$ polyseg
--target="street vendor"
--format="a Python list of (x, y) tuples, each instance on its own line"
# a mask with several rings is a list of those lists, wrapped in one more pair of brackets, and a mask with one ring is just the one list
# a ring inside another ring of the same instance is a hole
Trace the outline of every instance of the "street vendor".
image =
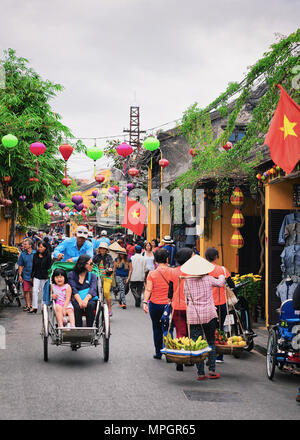
[(209, 352), (208, 361), (209, 374), (205, 376), (204, 369), (204, 360), (197, 364), (196, 363), (198, 375), (197, 380), (201, 381), (207, 379), (216, 379), (220, 377), (220, 374), (215, 372), (215, 334), (217, 313), (214, 303), (212, 292), (212, 287), (222, 287), (225, 282), (225, 276), (220, 274), (218, 279), (208, 275), (214, 269), (214, 265), (198, 255), (194, 255), (185, 263), (181, 267), (182, 274), (189, 276), (185, 279), (184, 288), (187, 304), (187, 323), (190, 327), (190, 336), (195, 342), (199, 336), (205, 337), (212, 350)]
[(89, 230), (84, 226), (79, 226), (76, 230), (75, 237), (70, 238), (65, 240), (60, 244), (56, 247), (53, 253), (53, 258), (63, 262), (76, 262), (81, 255), (85, 254), (90, 256), (90, 258), (93, 258), (93, 247), (92, 243), (88, 240)]

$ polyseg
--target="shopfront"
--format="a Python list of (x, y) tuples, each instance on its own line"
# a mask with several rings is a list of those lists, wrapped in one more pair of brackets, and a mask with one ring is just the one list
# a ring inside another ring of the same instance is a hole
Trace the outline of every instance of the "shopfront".
[[(277, 310), (283, 300), (291, 297), (293, 290), (300, 279), (300, 178), (298, 172), (297, 175), (290, 175), (272, 180), (265, 185), (265, 217), (266, 221), (265, 230), (265, 238), (266, 242), (265, 251), (265, 261), (266, 265), (265, 282), (266, 324), (271, 325), (276, 324), (278, 320), (278, 315)], [(281, 298), (276, 294), (281, 292)]]

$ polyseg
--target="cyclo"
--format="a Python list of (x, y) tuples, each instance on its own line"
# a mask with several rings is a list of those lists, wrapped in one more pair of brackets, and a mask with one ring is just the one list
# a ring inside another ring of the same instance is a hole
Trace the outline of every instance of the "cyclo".
[[(93, 325), (92, 327), (75, 327), (71, 328), (67, 317), (64, 317), (64, 327), (58, 327), (55, 309), (55, 302), (50, 299), (51, 282), (53, 271), (57, 268), (63, 269), (68, 273), (74, 268), (75, 264), (68, 262), (54, 262), (49, 271), (49, 282), (46, 295), (44, 290), (44, 303), (42, 307), (42, 329), (41, 334), (43, 342), (44, 360), (46, 363), (48, 360), (48, 343), (50, 339), (52, 345), (61, 346), (59, 345), (70, 346), (74, 352), (81, 347), (93, 346), (98, 347), (102, 338), (104, 362), (107, 362), (109, 358), (109, 348), (110, 328), (108, 308), (104, 301), (104, 297), (100, 271), (95, 264), (92, 271), (97, 277), (97, 295), (98, 297)], [(83, 321), (86, 325), (85, 318), (83, 315)]]
[(282, 303), (279, 312), (279, 316), (278, 323), (269, 328), (269, 334), (267, 346), (266, 365), (267, 376), (271, 381), (274, 376), (276, 365), (280, 370), (292, 372), (297, 372), (300, 366), (300, 315), (295, 312), (292, 303), (292, 299), (288, 299)]

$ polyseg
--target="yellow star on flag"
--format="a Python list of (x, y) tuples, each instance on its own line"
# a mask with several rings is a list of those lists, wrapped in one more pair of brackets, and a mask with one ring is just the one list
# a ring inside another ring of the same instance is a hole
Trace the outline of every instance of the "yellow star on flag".
[(290, 121), (289, 121), (286, 115), (284, 115), (284, 126), (279, 128), (281, 129), (280, 130), (284, 132), (284, 141), (288, 135), (296, 136), (297, 138), (297, 135), (294, 130), (294, 127), (298, 124)]
[(140, 216), (140, 212), (138, 211), (134, 211), (132, 215), (133, 215), (134, 218), (139, 218)]

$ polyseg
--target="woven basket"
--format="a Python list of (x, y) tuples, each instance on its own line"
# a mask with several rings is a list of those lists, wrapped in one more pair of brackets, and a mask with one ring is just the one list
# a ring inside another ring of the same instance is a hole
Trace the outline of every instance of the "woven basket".
[(241, 352), (242, 350), (243, 352), (244, 347), (240, 346), (228, 345), (217, 345), (219, 344), (215, 345), (215, 349), (217, 354), (229, 354), (229, 355)]
[(191, 364), (198, 363), (204, 360), (208, 357), (209, 351), (198, 356), (187, 355), (171, 354), (165, 353), (166, 359), (170, 362), (181, 364)]

